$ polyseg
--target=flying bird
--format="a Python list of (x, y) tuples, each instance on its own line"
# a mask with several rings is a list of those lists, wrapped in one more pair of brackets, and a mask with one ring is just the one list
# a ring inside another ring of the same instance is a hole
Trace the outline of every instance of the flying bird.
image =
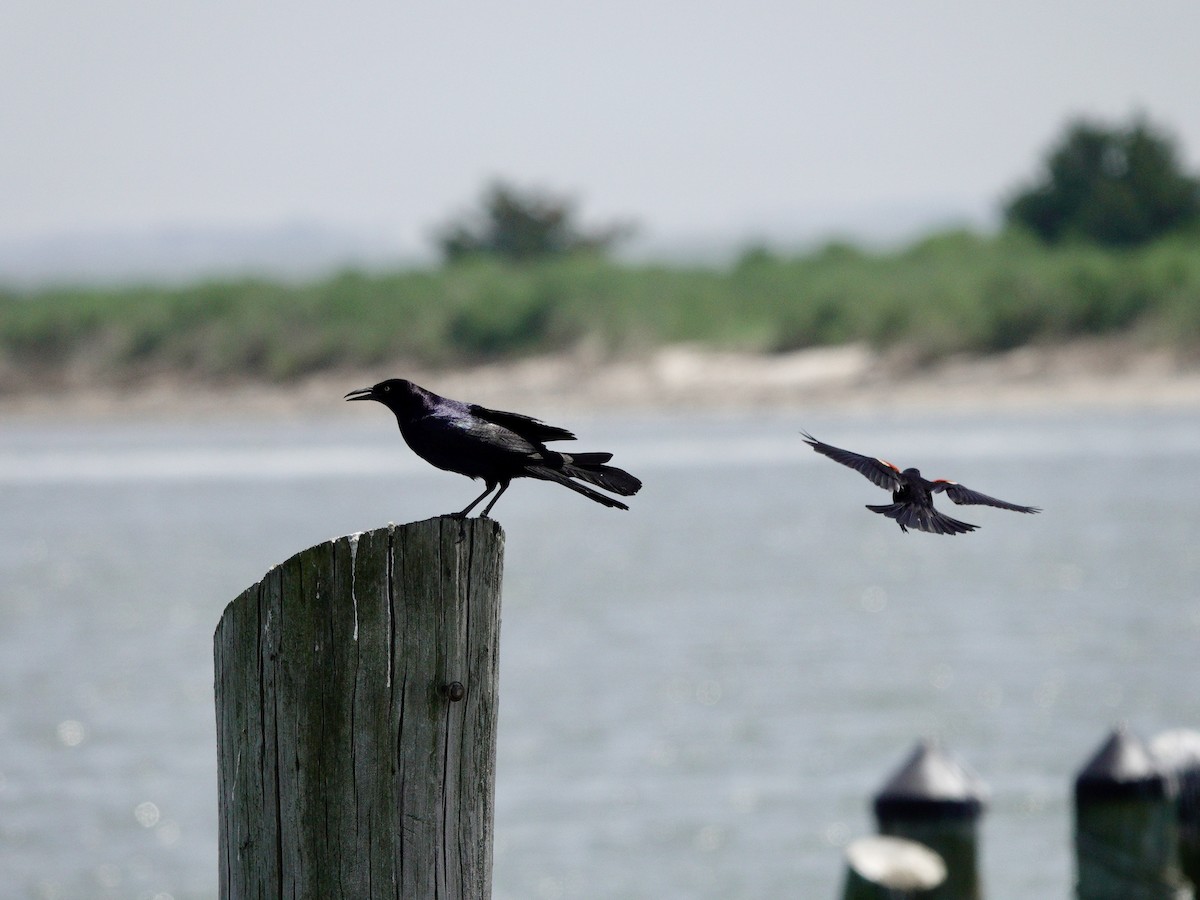
[(902, 531), (907, 532), (909, 527), (931, 533), (952, 535), (974, 531), (978, 526), (955, 519), (940, 512), (933, 505), (933, 494), (943, 491), (952, 502), (962, 505), (986, 505), (1026, 513), (1039, 513), (1040, 508), (1010, 503), (970, 489), (956, 482), (945, 479), (925, 479), (917, 468), (900, 469), (893, 463), (829, 445), (819, 441), (806, 432), (802, 432), (804, 439), (815, 451), (857, 471), (882, 488), (892, 491), (892, 504), (867, 505), (866, 508), (896, 521)]
[(529, 477), (558, 483), (611, 508), (628, 509), (625, 504), (593, 489), (590, 484), (621, 496), (632, 496), (643, 486), (640, 480), (623, 470), (606, 464), (612, 457), (611, 453), (560, 453), (545, 446), (547, 442), (576, 439), (571, 432), (523, 415), (497, 410), (443, 397), (403, 379), (391, 379), (345, 394), (346, 401), (375, 400), (389, 408), (395, 415), (404, 440), (417, 455), (437, 468), (484, 480), (487, 489), (455, 516), (464, 517), (492, 491), (497, 490), (480, 515), (485, 518), (514, 478)]

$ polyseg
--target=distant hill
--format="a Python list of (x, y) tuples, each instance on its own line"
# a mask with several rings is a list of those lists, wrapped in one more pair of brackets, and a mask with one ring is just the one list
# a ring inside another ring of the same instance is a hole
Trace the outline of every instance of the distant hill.
[[(415, 248), (365, 230), (342, 229), (311, 223), (296, 223), (274, 227), (229, 227), (178, 226), (142, 230), (74, 232), (27, 238), (0, 238), (0, 287), (35, 288), (55, 285), (148, 283), (172, 286), (207, 278), (256, 276), (292, 282), (324, 276), (340, 269), (353, 268), (375, 271), (436, 262), (432, 245)], [(836, 238), (878, 248), (894, 247), (950, 225), (991, 225), (985, 212), (949, 203), (927, 203), (825, 211), (765, 211), (749, 220), (729, 223), (725, 228), (669, 234), (649, 228), (639, 229), (617, 254), (619, 258), (635, 261), (721, 265), (731, 262), (752, 245), (796, 253)]]
[(308, 224), (295, 224), (272, 228), (232, 228), (168, 227), (146, 231), (78, 232), (34, 238), (0, 238), (0, 284), (31, 288), (51, 284), (151, 282), (176, 285), (201, 278), (252, 275), (290, 281), (320, 276), (343, 267), (377, 268), (413, 262), (412, 253), (406, 258), (401, 249), (362, 233)]

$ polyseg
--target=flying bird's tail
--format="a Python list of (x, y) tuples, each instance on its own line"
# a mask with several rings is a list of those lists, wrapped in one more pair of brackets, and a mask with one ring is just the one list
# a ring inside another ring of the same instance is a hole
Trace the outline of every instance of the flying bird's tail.
[(931, 507), (921, 507), (905, 503), (892, 503), (881, 505), (866, 505), (866, 508), (896, 521), (904, 531), (911, 528), (931, 533), (952, 535), (970, 532), (976, 530), (978, 526), (949, 517)]

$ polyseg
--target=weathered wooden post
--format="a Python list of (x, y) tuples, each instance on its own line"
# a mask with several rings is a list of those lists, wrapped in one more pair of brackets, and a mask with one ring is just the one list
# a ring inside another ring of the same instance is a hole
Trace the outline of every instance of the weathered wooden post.
[(901, 838), (885, 836), (874, 836), (857, 839), (846, 848), (847, 873), (842, 900), (903, 900), (932, 897), (931, 892), (945, 881), (947, 873), (945, 863), (936, 852), (919, 843)]
[(1200, 732), (1192, 729), (1173, 729), (1155, 736), (1150, 743), (1151, 753), (1160, 766), (1174, 781), (1177, 798), (1177, 822), (1181, 869), (1194, 889), (1200, 888)]
[(941, 900), (978, 900), (982, 895), (978, 865), (977, 824), (984, 807), (986, 789), (977, 776), (933, 742), (921, 740), (909, 757), (874, 798), (874, 809), (880, 833), (916, 841), (934, 850), (946, 864), (946, 879), (927, 896)]
[(1075, 842), (1077, 869), (1077, 897), (1081, 900), (1183, 900), (1193, 897), (1180, 870), (1175, 813), (1170, 782), (1139, 740), (1121, 726), (1114, 730), (1077, 776), (1075, 783)]
[(448, 899), (489, 897), (491, 890), (498, 647), (503, 534), (494, 520), (441, 518), (341, 538), (305, 550), (275, 568), (227, 606), (214, 635), (218, 751), (220, 896), (229, 900), (267, 897)]

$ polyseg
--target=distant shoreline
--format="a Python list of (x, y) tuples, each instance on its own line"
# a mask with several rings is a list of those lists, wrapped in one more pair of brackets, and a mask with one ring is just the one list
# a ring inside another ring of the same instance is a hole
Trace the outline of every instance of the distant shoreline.
[(925, 366), (855, 344), (772, 355), (717, 351), (690, 345), (669, 346), (635, 358), (611, 360), (575, 353), (449, 370), (429, 370), (397, 363), (371, 370), (330, 372), (290, 382), (193, 383), (167, 372), (130, 385), (70, 384), (47, 391), (28, 389), (0, 396), (0, 415), (10, 419), (72, 421), (90, 420), (283, 419), (344, 412), (340, 397), (347, 391), (392, 376), (406, 377), (445, 395), (544, 417), (564, 411), (793, 409), (880, 410), (1051, 410), (1065, 408), (1171, 408), (1200, 410), (1200, 359), (1183, 359), (1168, 349), (1141, 346), (1129, 340), (1097, 339), (1050, 346), (1030, 346), (1000, 354), (978, 357), (955, 356)]

